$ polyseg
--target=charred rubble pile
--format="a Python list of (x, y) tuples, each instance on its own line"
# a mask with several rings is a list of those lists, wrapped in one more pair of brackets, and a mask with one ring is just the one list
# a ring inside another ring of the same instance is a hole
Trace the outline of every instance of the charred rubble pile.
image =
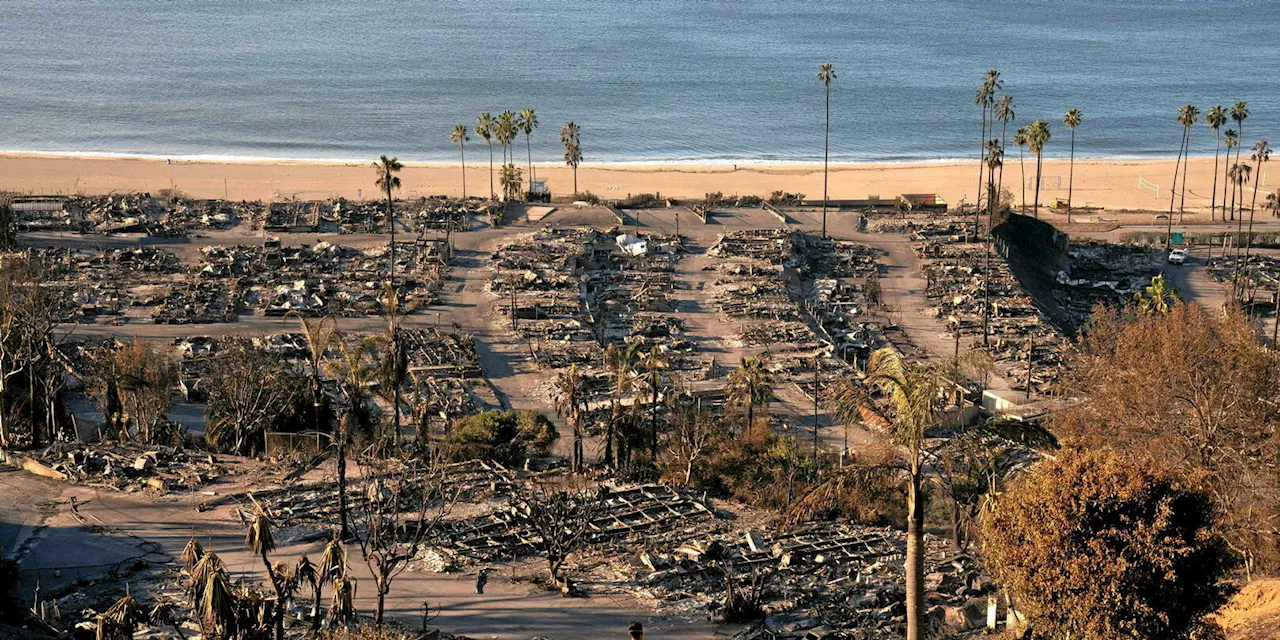
[(724, 236), (708, 251), (709, 255), (722, 259), (708, 269), (715, 269), (718, 276), (714, 283), (716, 301), (721, 313), (738, 326), (737, 339), (743, 346), (760, 346), (782, 344), (795, 344), (813, 348), (817, 338), (803, 320), (800, 310), (794, 302), (784, 272), (791, 257), (791, 237), (784, 229), (734, 231)]
[(870, 318), (871, 311), (880, 302), (879, 273), (874, 252), (867, 246), (851, 241), (826, 239), (805, 234), (797, 234), (793, 247), (797, 263), (797, 272), (807, 289), (806, 302), (821, 337), (834, 346), (834, 354), (844, 361), (856, 365), (867, 360), (871, 352), (887, 343), (883, 324)]
[[(701, 616), (716, 621), (724, 617), (726, 585), (731, 580), (742, 597), (754, 598), (766, 618), (735, 636), (744, 639), (859, 638), (900, 638), (905, 627), (904, 582), (905, 534), (892, 529), (831, 521), (802, 525), (788, 531), (771, 534), (763, 530), (726, 531), (684, 543), (665, 552), (644, 550), (627, 566), (617, 568), (618, 575), (630, 577), (637, 595), (650, 601), (659, 612), (694, 619)], [(988, 597), (993, 591), (979, 561), (967, 554), (954, 554), (946, 541), (926, 535), (925, 548), (926, 618), (934, 628), (948, 627), (955, 631), (980, 628), (985, 622)]]
[(1085, 323), (1096, 305), (1120, 306), (1132, 300), (1135, 294), (1141, 292), (1164, 267), (1164, 254), (1147, 247), (1090, 242), (1072, 245), (1068, 252), (1069, 262), (1065, 268), (1057, 272), (1056, 281), (1060, 287), (1054, 291), (1056, 303), (1070, 314), (1072, 325), (1078, 327)]
[[(996, 373), (1010, 380), (1016, 389), (1026, 390), (1029, 372), (1031, 389), (1041, 394), (1051, 392), (1056, 383), (1068, 344), (1065, 335), (1047, 319), (1012, 273), (1000, 247), (993, 245), (989, 258), (986, 245), (981, 242), (969, 242), (962, 225), (940, 220), (937, 224), (921, 223), (912, 233), (913, 248), (921, 261), (926, 283), (926, 296), (935, 303), (934, 314), (947, 322), (981, 346), (984, 321), (984, 308), (989, 310), (987, 321), (990, 352), (996, 364)], [(988, 263), (991, 269), (989, 283), (985, 273)]]
[(201, 452), (162, 446), (146, 446), (124, 441), (100, 441), (91, 445), (69, 442), (57, 442), (41, 450), (27, 453), (24, 460), (12, 461), (34, 473), (90, 487), (102, 487), (131, 492), (148, 489), (161, 492), (179, 489), (197, 489), (217, 480), (227, 472), (214, 455)]
[(505, 318), (495, 320), (507, 326), (517, 337), (527, 342), (539, 366), (552, 369), (598, 362), (603, 354), (589, 314), (583, 303), (585, 284), (583, 278), (588, 247), (601, 233), (593, 230), (548, 228), (513, 241), (495, 250), (493, 272), (486, 284), (486, 291), (501, 299)]
[[(236, 310), (249, 309), (260, 315), (358, 316), (379, 314), (385, 311), (385, 283), (389, 261), (387, 248), (364, 250), (324, 242), (287, 248), (277, 240), (269, 239), (263, 247), (217, 246), (202, 249), (202, 265), (190, 279), (193, 290), (202, 282), (228, 289)], [(442, 256), (443, 244), (432, 242), (397, 242), (396, 270), (401, 313), (410, 313), (436, 301), (436, 291), (445, 271), (446, 256)], [(165, 309), (176, 307), (184, 299), (180, 298)]]
[(1209, 271), (1218, 282), (1229, 288), (1234, 285), (1238, 298), (1246, 300), (1246, 305), (1259, 311), (1276, 308), (1276, 292), (1280, 290), (1280, 259), (1265, 255), (1252, 254), (1246, 257), (1230, 255), (1211, 258), (1207, 262)]
[(60, 322), (93, 322), (103, 316), (120, 316), (130, 307), (151, 301), (150, 296), (180, 279), (182, 267), (178, 257), (170, 251), (149, 247), (111, 248), (78, 247), (32, 249), (0, 257), (4, 261), (20, 261), (39, 269), (46, 286), (56, 293), (52, 298), (56, 319)]

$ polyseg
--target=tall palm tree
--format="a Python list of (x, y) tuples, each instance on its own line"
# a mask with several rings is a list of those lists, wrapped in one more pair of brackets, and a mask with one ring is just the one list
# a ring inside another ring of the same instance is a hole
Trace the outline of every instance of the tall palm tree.
[[(1185, 105), (1179, 109), (1177, 120), (1183, 126), (1183, 130), (1173, 176), (1172, 187), (1170, 191), (1169, 226), (1170, 232), (1172, 216), (1177, 199), (1180, 170), (1182, 166), (1182, 162), (1187, 146), (1190, 128), (1198, 114), (1198, 109), (1193, 105)], [(1182, 191), (1185, 199), (1185, 181), (1182, 186)]]
[(773, 396), (773, 377), (767, 366), (767, 359), (764, 355), (751, 358), (742, 358), (740, 367), (728, 375), (726, 391), (730, 401), (740, 405), (745, 405), (747, 409), (747, 420), (744, 433), (749, 433), (754, 428), (755, 406), (767, 403)]
[(820, 64), (820, 69), (817, 79), (824, 84), (826, 112), (824, 135), (824, 181), (822, 215), (822, 237), (827, 238), (826, 222), (827, 218), (828, 195), (829, 161), (830, 102), (831, 84), (837, 77), (831, 63)]
[(1264, 164), (1269, 161), (1271, 153), (1271, 148), (1266, 140), (1258, 140), (1252, 148), (1253, 153), (1251, 155), (1258, 177), (1254, 182), (1253, 194), (1251, 200), (1248, 234), (1245, 257), (1248, 258), (1251, 253), (1251, 249), (1253, 238), (1252, 234), (1254, 218), (1254, 211), (1256, 207), (1257, 191), (1258, 184), (1262, 178), (1262, 169)]
[(497, 117), (497, 137), (500, 145), (503, 151), (503, 165), (510, 163), (508, 152), (510, 146), (516, 137), (517, 129), (515, 120), (517, 114), (509, 110), (505, 110)]
[[(1243, 132), (1243, 122), (1250, 116), (1247, 101), (1238, 101), (1232, 107), (1230, 113), (1231, 118), (1236, 124), (1237, 132), (1241, 143), (1244, 139)], [(1242, 149), (1238, 147), (1236, 153), (1236, 161), (1239, 162)]]
[(1067, 111), (1063, 119), (1063, 124), (1068, 127), (1071, 133), (1071, 143), (1069, 177), (1069, 186), (1067, 216), (1067, 221), (1069, 225), (1072, 220), (1073, 173), (1074, 161), (1074, 136), (1076, 128), (1081, 124), (1082, 118), (1081, 112), (1074, 108)]
[(531, 108), (524, 108), (517, 117), (517, 125), (520, 131), (524, 133), (526, 141), (529, 180), (531, 186), (535, 176), (532, 165), (531, 154), (531, 144), (530, 140), (532, 132), (538, 127), (539, 123), (535, 110)]
[(1184, 126), (1183, 160), (1182, 175), (1182, 187), (1179, 205), (1179, 221), (1182, 222), (1185, 214), (1185, 197), (1188, 191), (1187, 182), (1187, 172), (1190, 161), (1189, 154), (1190, 130), (1200, 116), (1200, 110), (1193, 105), (1186, 105), (1183, 109), (1184, 113), (1180, 116), (1179, 120)]
[[(388, 309), (398, 310), (398, 291), (395, 280), (396, 249), (395, 236), (395, 223), (392, 204), (392, 190), (401, 188), (400, 178), (396, 175), (404, 166), (395, 158), (389, 158), (384, 155), (374, 166), (378, 173), (376, 184), (385, 190), (387, 197), (387, 212), (390, 231), (389, 272), (387, 292), (388, 296)], [(393, 390), (393, 419), (392, 426), (393, 442), (397, 442), (399, 437), (401, 409), (401, 384), (395, 384)], [(397, 321), (393, 312), (389, 333), (390, 353), (395, 354), (397, 359), (401, 353)]]
[(346, 486), (347, 458), (347, 448), (356, 432), (370, 421), (367, 412), (370, 399), (370, 386), (375, 382), (378, 370), (370, 360), (374, 345), (372, 340), (348, 340), (339, 335), (335, 335), (334, 342), (338, 348), (338, 356), (331, 359), (326, 359), (326, 365), (337, 380), (339, 390), (347, 405), (333, 438), (336, 450), (337, 481), (339, 498), (340, 536), (344, 539), (350, 535)]
[(494, 180), (494, 172), (492, 146), (496, 123), (490, 113), (486, 112), (479, 115), (474, 128), (475, 133), (481, 137), (488, 144), (489, 150), (489, 157), (490, 173), (489, 177), (490, 189), (490, 200), (495, 199)]
[(461, 157), (462, 179), (462, 198), (466, 200), (466, 179), (465, 156), (465, 143), (470, 140), (467, 127), (463, 124), (456, 124), (453, 128), (449, 138), (451, 142), (459, 146)]
[(1045, 145), (1051, 140), (1051, 130), (1048, 122), (1044, 120), (1037, 120), (1028, 127), (1028, 145), (1031, 152), (1035, 153), (1037, 158), (1036, 169), (1036, 183), (1033, 209), (1036, 220), (1038, 219), (1039, 197), (1041, 182), (1043, 150)]
[(1029, 136), (1026, 127), (1021, 127), (1016, 130), (1013, 140), (1019, 148), (1019, 158), (1021, 173), (1021, 198), (1020, 211), (1025, 213), (1025, 174), (1024, 147), (1029, 143)]
[[(1223, 219), (1227, 220), (1228, 202), (1227, 195), (1230, 183), (1229, 171), (1231, 164), (1231, 150), (1239, 145), (1239, 136), (1235, 129), (1228, 128), (1223, 135), (1223, 140), (1226, 151), (1226, 156), (1223, 167), (1224, 175), (1223, 186), (1224, 184), (1222, 207), (1223, 205)], [(1234, 199), (1232, 199), (1231, 217), (1230, 219), (1234, 220)]]
[(1215, 163), (1213, 173), (1213, 185), (1211, 191), (1211, 222), (1214, 218), (1217, 203), (1216, 199), (1218, 179), (1217, 175), (1219, 158), (1222, 142), (1221, 126), (1226, 123), (1227, 117), (1222, 105), (1215, 105), (1207, 110), (1205, 117), (1205, 122), (1214, 131), (1216, 139), (1215, 152)]
[(577, 169), (583, 158), (580, 145), (580, 126), (573, 121), (569, 121), (560, 128), (560, 138), (564, 151), (565, 163), (573, 169), (573, 175), (574, 195), (578, 195)]
[[(1002, 95), (996, 103), (995, 108), (995, 117), (1000, 120), (1002, 124), (1002, 128), (1000, 140), (1001, 146), (1001, 154), (1002, 160), (1006, 155), (1007, 143), (1007, 123), (1016, 117), (1014, 109), (1014, 102), (1012, 97), (1008, 95)], [(1003, 164), (1002, 162), (997, 185), (997, 199), (1003, 192)], [(990, 232), (991, 227), (989, 219), (988, 231)]]
[[(1236, 265), (1238, 271), (1240, 250), (1243, 243), (1243, 185), (1248, 183), (1252, 169), (1251, 165), (1240, 163), (1234, 163), (1228, 172), (1229, 178), (1233, 186), (1232, 193), (1231, 206), (1238, 222), (1237, 243), (1235, 253), (1237, 258)], [(1237, 206), (1237, 195), (1239, 199), (1239, 206)]]
[(1265, 201), (1264, 208), (1274, 216), (1272, 217), (1280, 218), (1280, 188), (1267, 194)]
[(905, 452), (908, 481), (908, 513), (906, 559), (906, 578), (907, 640), (922, 640), (924, 604), (923, 566), (924, 504), (923, 487), (925, 475), (925, 437), (927, 429), (934, 425), (944, 382), (939, 368), (905, 363), (899, 354), (887, 346), (874, 353), (868, 365), (867, 382), (880, 390), (888, 400), (893, 413), (892, 436)]
[(555, 405), (557, 414), (566, 419), (573, 431), (573, 446), (571, 467), (572, 473), (582, 473), (584, 468), (583, 429), (583, 415), (587, 399), (585, 382), (576, 364), (565, 371), (560, 372), (555, 381)]
[[(983, 282), (983, 343), (985, 347), (989, 344), (990, 294), (991, 260), (994, 217), (1000, 197), (995, 194), (995, 183), (994, 178), (996, 170), (1002, 172), (1004, 149), (998, 140), (993, 139), (988, 143), (987, 158), (987, 163), (989, 171), (988, 184), (990, 190), (988, 212), (988, 228), (985, 236)], [(958, 344), (959, 331), (957, 327), (957, 346)]]
[(976, 238), (978, 229), (983, 187), (983, 171), (985, 167), (986, 145), (988, 138), (988, 114), (994, 103), (995, 93), (1003, 88), (1003, 84), (999, 77), (999, 71), (990, 68), (985, 74), (983, 83), (975, 94), (974, 104), (981, 108), (982, 142), (980, 157), (980, 168), (976, 198), (973, 230)]
[(605, 365), (613, 377), (612, 401), (610, 421), (606, 428), (604, 457), (607, 464), (619, 466), (622, 458), (620, 443), (615, 450), (615, 441), (617, 437), (617, 428), (621, 420), (621, 400), (623, 395), (631, 391), (634, 386), (633, 370), (639, 359), (641, 348), (640, 342), (627, 345), (610, 344), (605, 351)]
[(648, 390), (650, 394), (650, 436), (649, 441), (651, 458), (656, 464), (658, 453), (658, 427), (657, 418), (660, 397), (664, 394), (671, 382), (665, 373), (671, 366), (668, 354), (655, 344), (648, 353), (642, 354), (641, 363), (645, 370), (645, 374)]

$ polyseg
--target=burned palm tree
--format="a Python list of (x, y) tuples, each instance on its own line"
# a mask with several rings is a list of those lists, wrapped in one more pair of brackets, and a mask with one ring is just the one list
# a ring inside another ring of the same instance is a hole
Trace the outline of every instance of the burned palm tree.
[(268, 558), (268, 553), (276, 549), (273, 534), (273, 523), (260, 507), (252, 518), (246, 531), (245, 546), (260, 557), (267, 573), (276, 598), (270, 614), (275, 630), (275, 640), (283, 640), (283, 620), (285, 605), (288, 594), (284, 583), (285, 576), (278, 574)]
[(573, 447), (571, 467), (574, 473), (582, 473), (584, 469), (584, 417), (587, 391), (585, 382), (576, 364), (557, 376), (555, 383), (555, 405), (557, 413), (568, 422), (573, 431)]

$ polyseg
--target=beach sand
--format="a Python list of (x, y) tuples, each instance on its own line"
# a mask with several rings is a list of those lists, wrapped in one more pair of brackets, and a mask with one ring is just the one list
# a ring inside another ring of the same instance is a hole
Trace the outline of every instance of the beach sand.
[[(0, 190), (31, 194), (99, 194), (111, 192), (153, 192), (172, 187), (192, 197), (242, 200), (353, 198), (377, 198), (373, 170), (369, 164), (298, 161), (233, 161), (173, 160), (41, 155), (0, 155)], [(809, 199), (821, 199), (823, 176), (820, 164), (754, 165), (632, 164), (585, 164), (578, 169), (578, 188), (605, 198), (621, 198), (630, 194), (655, 192), (673, 198), (700, 198), (707, 192), (765, 196), (776, 190), (806, 194)], [(937, 193), (953, 206), (977, 193), (977, 161), (955, 162), (832, 164), (829, 189), (831, 199), (890, 197), (903, 193)], [(1174, 159), (1148, 160), (1076, 160), (1073, 201), (1076, 206), (1134, 210), (1168, 210)], [(462, 195), (462, 173), (457, 163), (407, 163), (401, 175), (403, 188), (396, 196)], [(1187, 210), (1208, 210), (1215, 158), (1192, 158), (1188, 173)], [(1068, 162), (1045, 160), (1040, 201), (1043, 206), (1068, 195)], [(535, 164), (534, 171), (557, 196), (573, 192), (573, 172), (563, 165)], [(466, 182), (468, 195), (489, 194), (488, 166), (468, 159)], [(1020, 165), (1015, 158), (1004, 167), (1004, 185), (1020, 201)], [(1263, 193), (1277, 188), (1264, 171), (1259, 189)], [(1026, 159), (1027, 184), (1034, 183), (1034, 158)], [(1035, 195), (1029, 187), (1025, 196), (1029, 204)], [(1246, 201), (1252, 194), (1252, 186), (1246, 186)]]

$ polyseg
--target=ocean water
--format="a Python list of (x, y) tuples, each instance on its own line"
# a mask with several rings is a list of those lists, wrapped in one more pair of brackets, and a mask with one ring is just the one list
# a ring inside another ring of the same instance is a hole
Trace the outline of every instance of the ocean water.
[[(1261, 0), (1126, 1), (1122, 0), (769, 1), (743, 0), (0, 0), (0, 150), (186, 156), (363, 159), (386, 153), (413, 160), (452, 160), (458, 154), (446, 139), (453, 123), (473, 124), (477, 113), (534, 107), (542, 123), (532, 138), (534, 160), (558, 160), (557, 128), (570, 118), (581, 124), (585, 161), (812, 161), (822, 155), (823, 89), (815, 77), (820, 63), (833, 62), (831, 149), (834, 160), (895, 161), (977, 156), (980, 112), (971, 102), (986, 68), (998, 68), (1015, 103), (1018, 125), (1045, 117), (1056, 126), (1046, 155), (1065, 155), (1067, 136), (1060, 117), (1070, 107), (1085, 114), (1077, 136), (1077, 156), (1171, 156), (1180, 142), (1177, 106), (1250, 102), (1244, 139), (1280, 138), (1280, 2)], [(1195, 129), (1194, 152), (1213, 154), (1212, 134), (1203, 124)]]

